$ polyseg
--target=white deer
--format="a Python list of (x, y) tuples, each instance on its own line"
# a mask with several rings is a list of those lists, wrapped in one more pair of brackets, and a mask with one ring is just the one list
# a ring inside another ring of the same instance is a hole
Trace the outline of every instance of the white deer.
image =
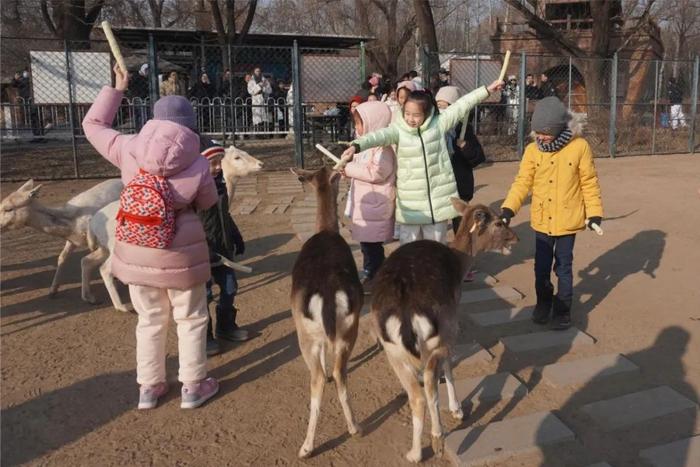
[(225, 151), (225, 155), (222, 161), (222, 169), (227, 188), (227, 194), (230, 202), (233, 200), (236, 182), (241, 178), (260, 171), (264, 166), (263, 162), (255, 158), (246, 152), (231, 145)]
[[(48, 294), (53, 298), (59, 290), (59, 279), (67, 259), (75, 249), (88, 246), (87, 234), (90, 218), (100, 209), (119, 198), (123, 185), (119, 179), (106, 180), (72, 198), (64, 206), (49, 207), (42, 204), (36, 199), (42, 185), (36, 185), (31, 179), (1, 201), (0, 230), (18, 229), (26, 226), (66, 240), (64, 247), (58, 258), (56, 271)], [(80, 261), (84, 276), (90, 273), (89, 266), (90, 260), (85, 257)], [(94, 297), (83, 289), (82, 299), (91, 303), (95, 302)]]
[[(114, 249), (116, 225), (116, 217), (119, 207), (119, 201), (107, 205), (92, 216), (89, 222), (88, 246), (93, 251), (84, 258), (89, 271), (99, 266), (99, 271), (114, 307), (119, 311), (129, 311), (131, 306), (122, 302), (116, 287), (114, 277), (111, 272), (111, 253)], [(263, 167), (263, 163), (249, 154), (230, 145), (226, 152), (222, 165), (230, 201), (235, 190), (235, 184), (239, 178), (258, 172)], [(90, 295), (90, 274), (86, 274), (84, 266), (83, 271), (82, 288), (85, 294)], [(224, 264), (237, 270), (250, 273), (250, 270), (230, 261), (226, 258), (222, 258)]]

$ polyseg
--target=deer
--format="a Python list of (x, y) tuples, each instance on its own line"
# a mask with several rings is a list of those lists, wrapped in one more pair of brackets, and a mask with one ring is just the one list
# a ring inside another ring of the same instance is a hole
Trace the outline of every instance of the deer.
[[(431, 420), (432, 447), (436, 456), (441, 457), (444, 449), (444, 438), (440, 419), (437, 385), (441, 366), (445, 377), (450, 413), (455, 419), (463, 420), (463, 412), (455, 392), (450, 355), (450, 350), (458, 335), (457, 306), (460, 300), (462, 279), (471, 266), (474, 257), (478, 252), (491, 251), (509, 254), (518, 237), (492, 210), (483, 205), (471, 205), (457, 198), (451, 198), (451, 202), (463, 219), (450, 247), (428, 239), (402, 245), (389, 256), (375, 277), (371, 308), (372, 329), (384, 350), (390, 365), (408, 395), (412, 416), (412, 446), (405, 456), (408, 461), (416, 463), (422, 460), (421, 440), (426, 399)], [(423, 389), (420, 381), (422, 371)]]
[[(88, 234), (88, 246), (91, 251), (84, 259), (81, 282), (81, 287), (84, 296), (92, 296), (90, 281), (94, 269), (99, 267), (99, 272), (109, 296), (115, 309), (119, 311), (132, 311), (132, 305), (123, 303), (116, 287), (115, 278), (111, 271), (111, 255), (113, 251), (115, 242), (116, 218), (119, 208), (119, 201), (107, 205), (94, 214), (89, 221)], [(229, 201), (235, 190), (235, 184), (241, 178), (259, 172), (264, 164), (244, 151), (231, 146), (226, 151), (222, 164)], [(222, 258), (224, 265), (243, 272), (251, 272), (247, 268), (243, 268), (226, 258)]]
[(350, 247), (339, 233), (337, 206), (337, 201), (340, 173), (327, 167), (314, 171), (291, 169), (302, 183), (311, 185), (315, 191), (318, 203), (316, 217), (316, 233), (303, 244), (292, 271), (291, 307), (301, 353), (310, 373), (310, 412), (306, 437), (298, 453), (299, 458), (308, 458), (313, 451), (314, 439), (326, 377), (325, 358), (326, 348), (333, 351), (334, 357), (332, 377), (335, 382), (339, 400), (351, 435), (357, 435), (362, 432), (354, 420), (347, 389), (347, 364), (357, 339), (360, 311), (363, 305), (364, 295)]
[[(88, 227), (91, 217), (100, 209), (119, 198), (123, 185), (120, 179), (106, 180), (72, 198), (62, 206), (52, 207), (45, 206), (36, 199), (43, 185), (35, 185), (34, 179), (30, 179), (26, 183), (3, 199), (1, 203), (0, 222), (0, 231), (22, 228), (26, 226), (66, 240), (64, 247), (58, 257), (56, 270), (49, 291), (49, 297), (55, 297), (58, 293), (61, 275), (66, 261), (77, 248), (88, 247)], [(89, 274), (91, 263), (90, 254), (81, 260), (82, 275)], [(89, 303), (97, 303), (89, 290), (82, 288), (82, 299)]]
[(225, 149), (225, 155), (222, 161), (222, 170), (227, 189), (227, 194), (230, 202), (232, 202), (234, 196), (236, 183), (241, 178), (258, 172), (264, 167), (264, 163), (242, 150), (232, 145)]

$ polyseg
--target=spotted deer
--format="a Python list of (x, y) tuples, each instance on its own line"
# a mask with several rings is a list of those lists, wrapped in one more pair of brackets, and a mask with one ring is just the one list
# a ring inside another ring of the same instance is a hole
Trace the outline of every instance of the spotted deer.
[[(485, 251), (498, 251), (508, 255), (512, 245), (518, 241), (516, 234), (503, 223), (492, 210), (482, 205), (471, 206), (455, 197), (451, 202), (463, 218), (454, 240), (449, 247), (435, 241), (423, 240), (401, 246), (387, 259), (375, 278), (371, 310), (374, 331), (384, 349), (390, 364), (408, 395), (412, 414), (413, 433), (411, 450), (406, 454), (407, 461), (418, 462), (422, 460), (421, 439), (426, 399), (431, 420), (433, 450), (438, 457), (443, 454), (444, 440), (439, 411), (437, 385), (440, 368), (444, 371), (450, 411), (453, 417), (462, 420), (463, 413), (455, 392), (450, 357), (450, 349), (458, 334), (457, 306), (460, 300), (463, 277), (470, 267), (475, 254)], [(420, 382), (421, 369), (423, 373), (423, 389)]]
[(310, 413), (306, 438), (298, 453), (300, 458), (311, 456), (325, 381), (325, 354), (326, 348), (334, 354), (334, 360), (332, 373), (350, 435), (358, 434), (361, 430), (354, 420), (347, 391), (347, 364), (357, 337), (360, 311), (363, 305), (363, 291), (350, 247), (339, 233), (337, 207), (339, 173), (325, 167), (315, 172), (296, 169), (292, 169), (301, 182), (313, 186), (317, 198), (316, 233), (305, 242), (294, 265), (292, 275), (291, 306), (301, 352), (310, 373)]

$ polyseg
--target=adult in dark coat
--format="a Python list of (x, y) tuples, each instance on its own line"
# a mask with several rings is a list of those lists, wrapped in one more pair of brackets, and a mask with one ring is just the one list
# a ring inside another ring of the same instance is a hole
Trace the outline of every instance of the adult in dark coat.
[[(463, 200), (469, 202), (473, 199), (475, 187), (473, 170), (480, 164), (486, 160), (483, 148), (475, 134), (473, 124), (474, 113), (473, 110), (470, 114), (463, 141), (455, 140), (454, 147), (454, 151), (451, 156), (451, 160), (459, 197)], [(453, 219), (453, 229), (455, 234), (459, 225), (461, 217)], [(458, 139), (461, 133), (463, 123), (459, 123), (455, 129), (455, 133)]]

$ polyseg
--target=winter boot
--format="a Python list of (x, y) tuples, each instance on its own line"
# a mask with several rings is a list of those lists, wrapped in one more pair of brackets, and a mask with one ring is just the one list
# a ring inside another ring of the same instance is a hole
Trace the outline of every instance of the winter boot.
[(217, 324), (217, 338), (224, 339), (229, 341), (238, 342), (247, 341), (250, 337), (248, 331), (238, 327), (235, 321), (237, 313), (237, 310), (234, 306), (232, 311), (226, 312), (217, 306), (216, 308)]
[(553, 305), (553, 316), (551, 326), (552, 330), (565, 330), (571, 328), (571, 307), (572, 299), (564, 300), (555, 295)]
[(546, 324), (549, 322), (553, 304), (553, 296), (554, 288), (551, 283), (547, 283), (540, 286), (536, 286), (537, 303), (534, 309), (532, 317), (532, 321), (537, 324)]

